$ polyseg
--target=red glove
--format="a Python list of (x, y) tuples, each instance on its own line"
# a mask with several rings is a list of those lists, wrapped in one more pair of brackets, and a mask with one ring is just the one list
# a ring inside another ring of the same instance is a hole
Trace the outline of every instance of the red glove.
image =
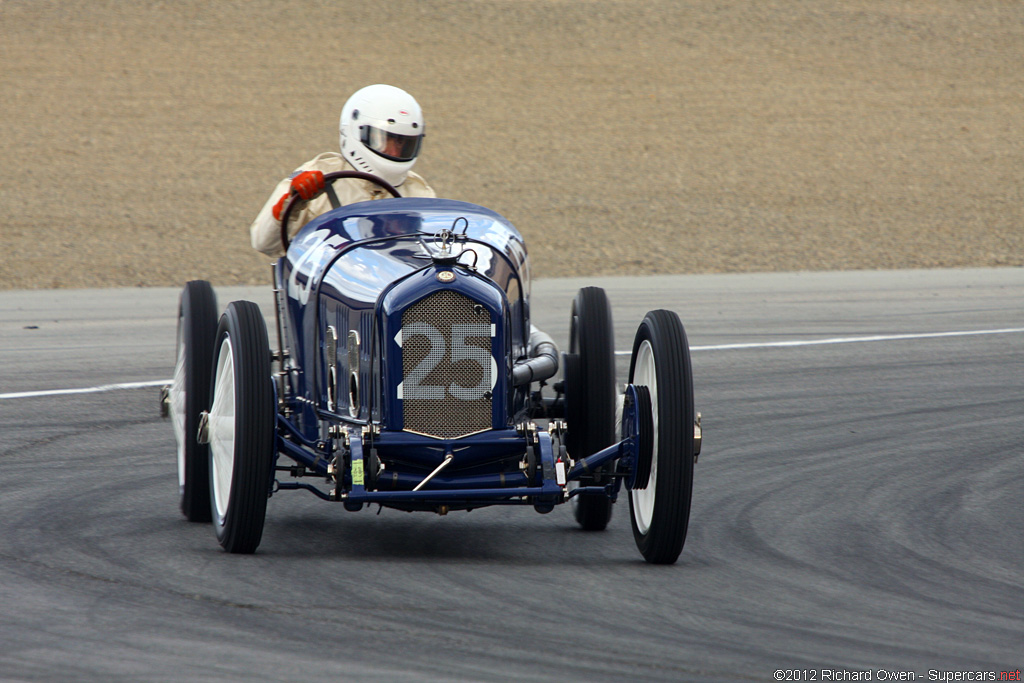
[(275, 219), (279, 221), (281, 218), (281, 214), (283, 210), (286, 203), (291, 196), (290, 192), (285, 192), (280, 198), (273, 208), (272, 212)]
[(307, 201), (312, 199), (319, 194), (325, 189), (324, 174), (318, 170), (313, 171), (305, 171), (295, 176), (291, 181), (291, 189), (303, 199)]

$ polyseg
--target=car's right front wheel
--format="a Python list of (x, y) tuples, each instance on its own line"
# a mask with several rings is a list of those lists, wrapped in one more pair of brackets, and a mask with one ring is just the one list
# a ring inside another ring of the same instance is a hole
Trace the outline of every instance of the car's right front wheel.
[(260, 309), (252, 302), (238, 301), (230, 304), (221, 319), (217, 329), (211, 403), (208, 418), (208, 435), (210, 455), (210, 499), (215, 531), (220, 545), (230, 553), (253, 553), (261, 541), (272, 478), (276, 412), (270, 365), (270, 354), (266, 326)]

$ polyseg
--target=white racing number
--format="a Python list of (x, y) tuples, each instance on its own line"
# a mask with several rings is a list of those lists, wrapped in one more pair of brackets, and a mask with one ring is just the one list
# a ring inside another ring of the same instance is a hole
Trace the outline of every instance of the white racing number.
[(447, 386), (427, 384), (426, 380), (444, 361), (449, 352), (448, 344), (443, 333), (431, 324), (423, 322), (411, 322), (404, 325), (394, 339), (399, 346), (415, 337), (425, 337), (429, 344), (429, 350), (416, 366), (408, 373), (398, 387), (398, 398), (413, 400), (443, 400), (448, 396), (465, 401), (473, 401), (482, 398), (495, 387), (497, 367), (492, 354), (486, 349), (468, 342), (472, 338), (492, 338), (495, 333), (495, 325), (485, 323), (451, 324), (451, 343), (449, 365), (453, 367), (461, 361), (467, 360), (479, 367), (479, 380), (475, 386), (467, 387), (453, 381)]

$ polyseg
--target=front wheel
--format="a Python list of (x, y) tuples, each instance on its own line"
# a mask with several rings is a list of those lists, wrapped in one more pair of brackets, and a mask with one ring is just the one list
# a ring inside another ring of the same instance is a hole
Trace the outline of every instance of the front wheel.
[(691, 501), (694, 466), (694, 408), (692, 374), (689, 349), (685, 331), (677, 315), (671, 311), (657, 310), (648, 313), (638, 329), (633, 346), (628, 382), (648, 388), (653, 419), (653, 445), (647, 487), (630, 489), (629, 502), (632, 528), (637, 547), (648, 563), (671, 564), (677, 560), (685, 542)]
[(253, 553), (260, 543), (265, 519), (267, 502), (271, 486), (276, 413), (270, 365), (270, 354), (265, 323), (259, 308), (251, 302), (231, 302), (221, 319), (216, 336), (216, 362), (211, 390), (212, 395), (208, 426), (210, 449), (210, 500), (217, 539), (225, 550), (232, 553)]

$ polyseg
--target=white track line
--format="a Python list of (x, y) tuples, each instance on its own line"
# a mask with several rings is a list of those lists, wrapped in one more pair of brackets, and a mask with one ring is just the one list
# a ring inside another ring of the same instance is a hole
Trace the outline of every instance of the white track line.
[[(822, 345), (938, 338), (1001, 334), (1024, 333), (1024, 328), (1005, 328), (1001, 329), (961, 331), (845, 337), (805, 340), (797, 340), (694, 346), (689, 347), (691, 351), (735, 350), (765, 348), (783, 348)], [(0, 394), (0, 400), (106, 392), (118, 390), (142, 388), (166, 385), (172, 383), (171, 379), (140, 382), (112, 384), (83, 388), (34, 391)], [(629, 356), (631, 351), (615, 351), (616, 356)]]
[[(1006, 328), (1002, 329), (906, 334), (881, 335), (854, 337), (844, 337), (806, 340), (795, 340), (771, 342), (740, 343), (702, 346), (691, 346), (690, 351), (732, 350), (766, 348), (778, 348), (823, 345), (868, 342), (873, 342), (936, 338), (1017, 333), (1024, 333), (1024, 328)], [(616, 355), (630, 355), (632, 351), (615, 351)]]
[(62, 395), (97, 393), (128, 389), (132, 389), (166, 385), (172, 383), (170, 379), (139, 382), (112, 384), (83, 388), (46, 390), (0, 394), (0, 399), (15, 399)]

